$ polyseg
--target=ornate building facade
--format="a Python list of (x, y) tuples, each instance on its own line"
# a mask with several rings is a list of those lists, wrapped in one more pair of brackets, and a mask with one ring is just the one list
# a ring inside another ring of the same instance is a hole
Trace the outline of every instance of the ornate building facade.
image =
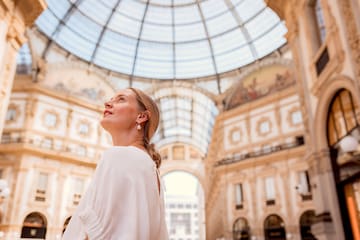
[[(359, 169), (357, 157), (358, 150), (359, 94), (359, 57), (359, 1), (274, 1), (268, 0), (268, 4), (285, 22), (288, 28), (287, 39), (292, 56), (293, 72), (297, 83), (292, 87), (294, 103), (301, 112), (302, 120), (297, 132), (284, 124), (285, 118), (291, 119), (290, 103), (282, 92), (292, 89), (282, 90), (270, 97), (243, 103), (233, 109), (224, 111), (217, 119), (206, 164), (208, 184), (207, 199), (207, 235), (215, 238), (256, 239), (359, 239)], [(262, 132), (251, 133), (257, 124), (256, 113), (261, 118), (269, 120), (269, 140), (265, 142), (266, 149), (261, 149), (262, 141), (267, 138), (257, 138)], [(284, 148), (288, 137), (293, 137), (296, 147), (289, 149)], [(227, 127), (233, 130), (229, 136), (237, 141), (230, 141)], [(347, 147), (352, 140), (355, 145), (350, 151)], [(233, 145), (234, 153), (229, 151)], [(226, 157), (230, 152), (234, 156)]]

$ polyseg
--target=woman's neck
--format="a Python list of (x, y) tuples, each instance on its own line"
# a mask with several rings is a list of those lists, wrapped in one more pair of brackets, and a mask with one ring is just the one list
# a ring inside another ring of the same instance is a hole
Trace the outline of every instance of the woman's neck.
[(134, 133), (136, 134), (118, 134), (112, 135), (113, 145), (116, 146), (133, 146), (137, 147), (146, 151), (146, 149), (144, 146), (143, 138), (142, 137), (139, 132)]

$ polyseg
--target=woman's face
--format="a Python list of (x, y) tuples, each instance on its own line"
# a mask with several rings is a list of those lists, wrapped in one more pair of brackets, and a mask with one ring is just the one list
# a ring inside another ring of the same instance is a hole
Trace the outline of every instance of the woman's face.
[(116, 132), (123, 131), (127, 131), (135, 127), (136, 127), (136, 120), (139, 113), (138, 105), (135, 94), (132, 90), (128, 89), (124, 89), (119, 91), (115, 96), (105, 103), (105, 109), (103, 114), (103, 118), (100, 123), (104, 129), (111, 133)]

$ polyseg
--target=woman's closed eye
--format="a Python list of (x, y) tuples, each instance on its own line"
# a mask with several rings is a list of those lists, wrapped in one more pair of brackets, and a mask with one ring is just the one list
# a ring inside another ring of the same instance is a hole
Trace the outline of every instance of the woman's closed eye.
[(115, 98), (115, 102), (119, 102), (126, 101), (126, 98), (123, 96), (119, 96)]

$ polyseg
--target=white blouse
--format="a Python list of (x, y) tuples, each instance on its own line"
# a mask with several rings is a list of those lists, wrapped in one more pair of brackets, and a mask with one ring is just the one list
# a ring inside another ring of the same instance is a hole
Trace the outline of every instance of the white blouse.
[(158, 174), (155, 163), (146, 152), (138, 148), (131, 146), (115, 146), (105, 151), (95, 171), (94, 176), (87, 191), (81, 200), (67, 227), (62, 239), (65, 240), (84, 240), (87, 235), (89, 240), (168, 240), (168, 236), (165, 219), (164, 203), (162, 185), (159, 195), (158, 184)]

